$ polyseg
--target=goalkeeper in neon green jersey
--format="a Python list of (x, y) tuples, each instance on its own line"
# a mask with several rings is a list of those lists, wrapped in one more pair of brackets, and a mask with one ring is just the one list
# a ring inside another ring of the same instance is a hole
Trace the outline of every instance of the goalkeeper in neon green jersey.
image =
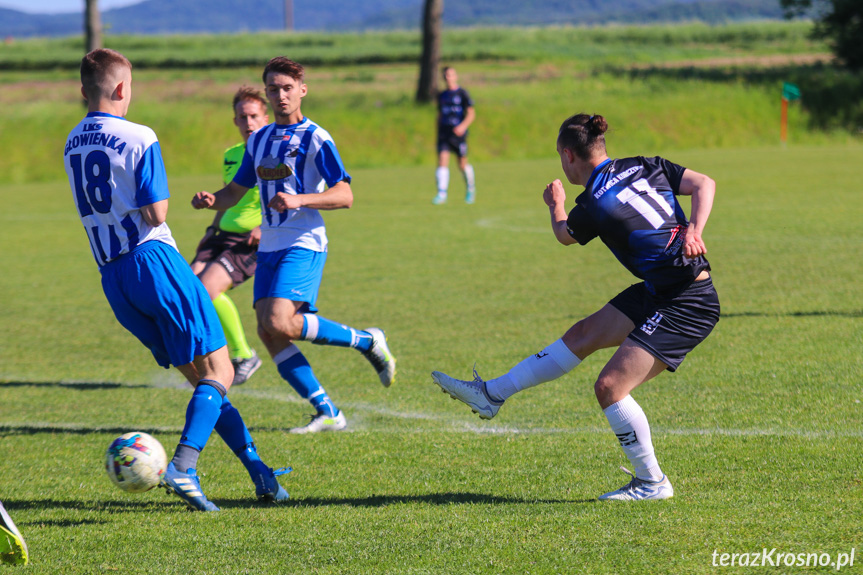
[[(231, 288), (239, 285), (254, 275), (257, 263), (257, 247), (260, 240), (261, 212), (258, 187), (250, 189), (235, 206), (227, 210), (218, 212), (199, 244), (195, 257), (191, 263), (192, 270), (201, 280), (212, 299), (225, 333), (235, 372), (233, 385), (241, 385), (261, 366), (262, 361), (250, 346), (246, 338), (237, 308), (226, 292)], [(225, 151), (223, 177), (226, 184), (232, 180), (242, 161), (248, 138), (253, 132), (269, 123), (266, 99), (257, 89), (244, 86), (239, 89), (233, 98), (234, 122), (244, 140)]]

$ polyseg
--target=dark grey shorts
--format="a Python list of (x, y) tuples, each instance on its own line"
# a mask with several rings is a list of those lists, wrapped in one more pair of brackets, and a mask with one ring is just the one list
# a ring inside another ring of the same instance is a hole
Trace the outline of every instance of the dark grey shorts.
[(655, 357), (667, 364), (670, 371), (675, 371), (687, 354), (710, 334), (720, 317), (720, 304), (712, 279), (708, 279), (691, 283), (686, 290), (672, 298), (663, 298), (650, 294), (643, 283), (633, 285), (614, 297), (609, 303), (632, 320), (636, 327), (628, 337)]

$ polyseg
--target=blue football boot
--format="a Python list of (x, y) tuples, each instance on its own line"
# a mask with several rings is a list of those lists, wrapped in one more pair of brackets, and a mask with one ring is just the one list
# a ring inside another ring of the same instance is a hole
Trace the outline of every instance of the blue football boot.
[(173, 492), (186, 502), (192, 509), (202, 511), (219, 511), (218, 507), (206, 498), (201, 489), (200, 485), (200, 481), (196, 474), (194, 469), (190, 469), (185, 473), (179, 472), (176, 468), (173, 462), (170, 462), (166, 469), (162, 484), (169, 493)]
[(292, 471), (292, 467), (285, 467), (275, 470), (262, 465), (260, 472), (256, 473), (254, 480), (257, 498), (261, 501), (272, 502), (284, 501), (289, 499), (289, 494), (279, 483), (275, 477), (287, 474)]

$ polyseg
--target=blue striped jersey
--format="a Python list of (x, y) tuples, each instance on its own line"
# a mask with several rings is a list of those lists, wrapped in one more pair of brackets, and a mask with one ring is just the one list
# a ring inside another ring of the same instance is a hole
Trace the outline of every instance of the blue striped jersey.
[(327, 251), (327, 238), (324, 222), (319, 210), (303, 207), (279, 213), (269, 208), (268, 204), (279, 192), (293, 195), (319, 193), (341, 181), (350, 183), (351, 179), (344, 166), (330, 134), (313, 121), (305, 117), (301, 122), (290, 125), (270, 124), (256, 131), (249, 137), (242, 163), (233, 181), (244, 187), (251, 188), (257, 184), (259, 188), (262, 214), (261, 237), (258, 251), (271, 252), (294, 247), (301, 247), (320, 252)]
[(633, 275), (643, 280), (651, 293), (663, 294), (685, 288), (705, 269), (711, 269), (704, 256), (690, 259), (683, 255), (683, 239), (689, 223), (677, 197), (685, 168), (659, 157), (648, 158), (638, 157), (607, 160), (595, 168), (582, 193), (576, 198), (576, 205), (569, 213), (567, 224), (570, 235), (582, 246), (597, 236)]
[(169, 194), (165, 169), (157, 137), (151, 129), (103, 112), (90, 112), (69, 134), (64, 150), (64, 165), (78, 213), (89, 239), (93, 256), (100, 267), (128, 252), (144, 242), (158, 240), (177, 248), (166, 222), (155, 228), (144, 220), (140, 208), (168, 198)]

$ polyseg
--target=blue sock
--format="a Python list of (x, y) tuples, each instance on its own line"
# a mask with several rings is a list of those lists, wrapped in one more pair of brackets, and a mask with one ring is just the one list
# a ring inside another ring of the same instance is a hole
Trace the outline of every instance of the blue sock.
[(201, 380), (195, 390), (187, 408), (185, 425), (182, 434), (180, 444), (189, 446), (199, 451), (203, 450), (220, 416), (223, 399), (222, 390), (211, 384), (206, 380)]
[(316, 409), (318, 413), (323, 413), (331, 417), (337, 416), (339, 411), (329, 398), (315, 376), (307, 360), (296, 345), (292, 344), (280, 352), (274, 358), (278, 372), (297, 392), (300, 396), (309, 401)]
[(362, 330), (356, 330), (348, 326), (340, 324), (314, 314), (303, 314), (304, 322), (301, 339), (320, 345), (330, 345), (342, 347), (351, 347), (363, 351), (368, 351), (372, 343), (372, 335)]
[(226, 444), (238, 457), (253, 479), (259, 474), (262, 468), (267, 468), (258, 455), (254, 442), (239, 412), (226, 396), (222, 403), (220, 416), (214, 428)]

